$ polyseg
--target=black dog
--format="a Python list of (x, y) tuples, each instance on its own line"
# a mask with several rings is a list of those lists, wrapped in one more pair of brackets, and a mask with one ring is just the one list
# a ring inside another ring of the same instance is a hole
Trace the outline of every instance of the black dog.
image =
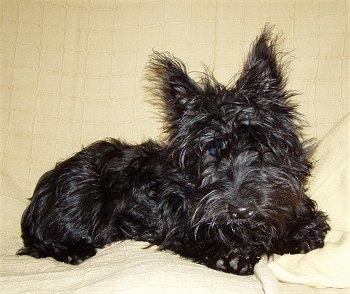
[(68, 263), (77, 264), (96, 254), (96, 249), (116, 241), (128, 239), (147, 241), (163, 250), (169, 250), (215, 269), (244, 275), (253, 273), (254, 266), (263, 255), (306, 252), (323, 246), (325, 234), (329, 229), (326, 215), (317, 209), (314, 201), (307, 197), (305, 186), (311, 167), (310, 154), (313, 148), (300, 138), (300, 120), (290, 99), (294, 94), (285, 90), (285, 81), (279, 53), (276, 48), (277, 38), (272, 36), (271, 27), (266, 27), (253, 44), (245, 64), (234, 85), (225, 87), (208, 74), (203, 74), (201, 81), (197, 82), (190, 78), (183, 63), (169, 54), (154, 53), (149, 64), (150, 89), (161, 101), (165, 122), (166, 142), (158, 143), (150, 140), (140, 145), (130, 145), (114, 139), (96, 142), (56, 166), (39, 180), (30, 204), (24, 213), (22, 223), (24, 246), (17, 254), (38, 257), (50, 257)]

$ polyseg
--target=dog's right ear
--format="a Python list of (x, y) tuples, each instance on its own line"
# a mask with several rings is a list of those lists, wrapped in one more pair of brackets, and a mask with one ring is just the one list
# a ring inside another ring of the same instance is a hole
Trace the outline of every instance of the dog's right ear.
[(165, 106), (166, 114), (175, 119), (183, 114), (189, 105), (191, 100), (201, 92), (200, 88), (197, 84), (188, 74), (185, 64), (180, 60), (176, 58), (169, 53), (161, 53), (154, 51), (150, 59), (147, 70), (147, 79), (151, 84), (146, 88), (153, 94), (160, 97)]

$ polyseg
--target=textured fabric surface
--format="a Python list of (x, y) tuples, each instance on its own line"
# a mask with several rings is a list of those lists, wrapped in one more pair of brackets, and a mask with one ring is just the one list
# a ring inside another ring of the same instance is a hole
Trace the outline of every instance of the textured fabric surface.
[(254, 277), (239, 277), (214, 271), (180, 258), (172, 254), (158, 251), (154, 248), (143, 249), (149, 243), (126, 241), (109, 247), (100, 251), (98, 255), (78, 266), (73, 266), (51, 260), (34, 260), (29, 257), (20, 258), (4, 257), (1, 270), (5, 272), (0, 278), (3, 293), (14, 292), (48, 292), (55, 293), (59, 292), (92, 293), (213, 293), (234, 293), (244, 289), (245, 293), (263, 293), (260, 285)]
[[(289, 87), (303, 94), (295, 98), (310, 125), (305, 131), (307, 136), (315, 136), (320, 139), (349, 112), (349, 1), (335, 0), (285, 1), (273, 0), (253, 1), (237, 0), (147, 1), (125, 0), (49, 0), (1, 0), (1, 27), (0, 150), (0, 267), (1, 275), (0, 292), (25, 292), (29, 293), (48, 292), (115, 292), (122, 293), (151, 292), (226, 293), (275, 293), (277, 288), (283, 293), (333, 293), (334, 288), (329, 291), (298, 285), (278, 283), (264, 263), (259, 264), (256, 277), (238, 277), (217, 272), (191, 263), (173, 255), (149, 249), (141, 250), (142, 244), (131, 242), (116, 244), (101, 251), (97, 256), (78, 267), (72, 267), (50, 260), (38, 260), (13, 255), (21, 245), (20, 232), (20, 218), (39, 177), (59, 160), (66, 158), (86, 144), (108, 136), (123, 138), (130, 142), (138, 142), (147, 137), (157, 138), (160, 134), (159, 114), (148, 102), (144, 89), (144, 68), (153, 49), (170, 52), (184, 60), (195, 77), (197, 71), (203, 71), (202, 63), (208, 65), (219, 81), (226, 83), (239, 71), (250, 44), (266, 22), (276, 25), (275, 33), (283, 33), (282, 47), (291, 54)], [(329, 201), (339, 201), (336, 194), (332, 194)]]

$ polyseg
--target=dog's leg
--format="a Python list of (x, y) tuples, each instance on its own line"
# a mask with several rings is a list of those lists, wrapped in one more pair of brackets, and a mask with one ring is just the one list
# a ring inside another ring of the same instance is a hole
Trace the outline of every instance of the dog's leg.
[(295, 219), (291, 221), (289, 225), (287, 226), (288, 230), (282, 237), (274, 242), (273, 247), (273, 253), (281, 254), (288, 253), (294, 254), (305, 253), (317, 248), (322, 248), (324, 245), (325, 234), (331, 229), (327, 222), (327, 217), (325, 213), (316, 209), (316, 205), (314, 201), (308, 198), (306, 198), (303, 204), (298, 211)]
[(57, 260), (70, 264), (75, 265), (79, 264), (85, 260), (95, 255), (96, 254), (96, 250), (93, 245), (83, 241), (79, 242), (75, 242), (75, 244), (52, 243), (40, 241), (29, 240), (27, 244), (26, 239), (25, 242), (26, 246), (20, 249), (17, 253), (19, 255), (28, 255), (36, 258), (53, 257)]
[(243, 246), (236, 244), (236, 248), (233, 242), (231, 242), (233, 246), (229, 248), (222, 244), (201, 244), (196, 243), (183, 246), (176, 246), (176, 248), (168, 248), (173, 251), (198, 263), (202, 264), (214, 269), (239, 275), (249, 275), (253, 274), (255, 265), (261, 258), (263, 252), (252, 246)]
[(217, 252), (214, 254), (205, 257), (206, 265), (215, 269), (236, 274), (243, 275), (249, 275), (253, 274), (255, 265), (261, 258), (260, 254), (258, 254), (251, 248), (243, 248), (237, 247), (231, 249), (227, 251)]
[(42, 176), (37, 185), (30, 203), (23, 215), (21, 224), (24, 247), (18, 251), (18, 255), (29, 255), (37, 258), (46, 257), (52, 257), (57, 260), (72, 264), (78, 264), (96, 254), (96, 248), (100, 248), (114, 240), (125, 239), (123, 234), (113, 222), (117, 217), (118, 213), (122, 214), (124, 210), (118, 211), (116, 203), (121, 203), (124, 196), (123, 191), (125, 180), (123, 176), (129, 162), (123, 157), (123, 152), (133, 153), (133, 148), (118, 141), (111, 139), (107, 141), (99, 141), (85, 148), (70, 158), (56, 165), (56, 167)]

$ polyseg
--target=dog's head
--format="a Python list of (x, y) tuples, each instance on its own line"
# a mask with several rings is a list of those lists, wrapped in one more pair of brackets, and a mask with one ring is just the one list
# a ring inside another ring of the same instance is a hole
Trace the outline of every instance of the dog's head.
[(304, 185), (310, 169), (309, 148), (301, 141), (298, 115), (290, 101), (293, 94), (285, 90), (285, 80), (281, 60), (282, 54), (277, 51), (277, 38), (272, 36), (271, 27), (265, 27), (252, 46), (242, 70), (233, 85), (225, 86), (219, 83), (208, 73), (203, 74), (201, 80), (197, 82), (189, 76), (183, 63), (169, 54), (153, 53), (150, 64), (150, 80), (153, 81), (151, 91), (161, 98), (165, 117), (165, 130), (168, 136), (169, 159), (173, 162), (174, 166), (183, 172), (188, 182), (193, 186), (191, 220), (193, 226), (204, 225), (210, 226), (234, 224), (253, 227), (257, 224), (271, 225), (271, 230), (283, 230), (287, 220), (292, 218), (301, 200), (305, 196)]

